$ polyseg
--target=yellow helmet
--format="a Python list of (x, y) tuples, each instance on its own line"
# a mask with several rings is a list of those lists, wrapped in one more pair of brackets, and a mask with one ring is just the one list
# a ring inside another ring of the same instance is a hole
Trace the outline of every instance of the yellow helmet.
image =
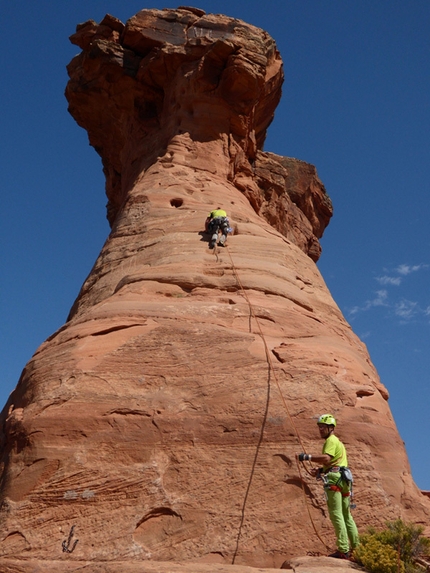
[(318, 419), (317, 424), (323, 424), (336, 426), (336, 421), (333, 415), (331, 414), (322, 414)]

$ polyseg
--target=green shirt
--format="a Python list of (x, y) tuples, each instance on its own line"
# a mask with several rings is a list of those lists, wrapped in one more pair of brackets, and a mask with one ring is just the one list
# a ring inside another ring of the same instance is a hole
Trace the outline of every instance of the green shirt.
[(330, 455), (332, 459), (329, 465), (323, 466), (323, 469), (326, 470), (334, 466), (341, 466), (348, 467), (347, 455), (345, 447), (338, 437), (333, 434), (331, 434), (326, 440), (323, 446), (322, 453)]
[(226, 217), (227, 215), (226, 211), (225, 211), (221, 209), (217, 209), (210, 212), (209, 217), (213, 219), (213, 218), (222, 217)]

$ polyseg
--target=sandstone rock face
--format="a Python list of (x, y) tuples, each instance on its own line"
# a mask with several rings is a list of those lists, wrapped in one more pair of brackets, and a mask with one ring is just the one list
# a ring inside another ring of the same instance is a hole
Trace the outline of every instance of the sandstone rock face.
[[(41, 562), (33, 559), (28, 559), (18, 562), (17, 560), (5, 558), (2, 562), (2, 573), (56, 573), (74, 573), (78, 572), (101, 573), (227, 573), (255, 573), (256, 569), (245, 565), (230, 565), (215, 563), (192, 563), (143, 561), (99, 562), (76, 561), (72, 558), (67, 560), (45, 561)], [(352, 562), (324, 557), (302, 557), (290, 560), (281, 565), (281, 569), (287, 569), (294, 573), (351, 573), (358, 570)], [(258, 573), (272, 573), (279, 572), (279, 568), (258, 568)]]
[[(332, 547), (334, 539), (320, 483), (299, 474), (293, 453), (321, 449), (314, 418), (330, 410), (339, 420), (339, 436), (345, 441), (356, 480), (357, 524), (361, 527), (400, 517), (424, 524), (430, 516), (430, 501), (413, 483), (404, 447), (389, 409), (387, 394), (365, 349), (336, 306), (314, 262), (320, 254), (319, 240), (331, 216), (331, 203), (312, 165), (261, 151), (281, 91), (282, 63), (273, 40), (263, 31), (239, 21), (190, 8), (172, 10), (142, 10), (124, 25), (111, 16), (79, 26), (72, 39), (83, 51), (68, 65), (70, 79), (66, 92), (72, 116), (88, 131), (90, 142), (102, 157), (112, 230), (63, 327), (42, 344), (25, 369), (2, 414), (0, 555), (5, 559), (31, 559), (35, 564), (73, 560), (89, 563), (109, 562), (109, 571), (140, 571), (141, 561), (171, 561), (280, 567), (287, 558), (325, 549), (313, 531), (307, 512), (308, 507), (321, 537)], [(219, 206), (227, 210), (233, 230), (226, 249), (209, 250), (203, 228), (207, 212)]]

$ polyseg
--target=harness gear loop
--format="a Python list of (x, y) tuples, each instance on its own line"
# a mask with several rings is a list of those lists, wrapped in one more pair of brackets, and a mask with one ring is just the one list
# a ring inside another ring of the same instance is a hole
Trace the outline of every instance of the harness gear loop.
[[(322, 480), (324, 489), (325, 490), (337, 491), (341, 493), (342, 497), (351, 497), (350, 509), (355, 509), (356, 505), (352, 503), (353, 493), (353, 478), (351, 470), (347, 467), (341, 466), (333, 466), (325, 471), (319, 470), (318, 478)], [(338, 479), (334, 484), (329, 484), (328, 478), (326, 474), (331, 473), (337, 473), (338, 471), (340, 475)], [(339, 485), (341, 481), (348, 483), (350, 488), (349, 492), (342, 492), (342, 489)]]

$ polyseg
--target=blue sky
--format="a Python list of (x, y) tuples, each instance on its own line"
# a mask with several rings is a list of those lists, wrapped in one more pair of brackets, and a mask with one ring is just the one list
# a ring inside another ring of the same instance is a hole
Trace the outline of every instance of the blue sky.
[[(410, 459), (414, 479), (419, 487), (430, 490), (430, 463), (424, 453), (429, 450), (430, 292), (430, 177), (430, 4), (429, 0), (354, 0), (271, 0), (265, 3), (258, 0), (200, 0), (196, 5), (208, 12), (225, 13), (266, 29), (275, 39), (285, 64), (284, 93), (266, 141), (265, 150), (314, 163), (334, 205), (334, 216), (322, 240), (323, 253), (318, 265), (333, 296), (358, 336), (365, 342), (381, 378), (391, 394), (390, 405)], [(0, 6), (2, 33), (0, 37), (0, 86), (1, 124), (0, 157), (2, 198), (0, 235), (1, 303), (0, 355), (2, 367), (0, 401), (3, 405), (19, 378), (20, 372), (41, 342), (61, 326), (109, 231), (105, 216), (104, 180), (99, 157), (89, 145), (86, 134), (68, 114), (64, 91), (67, 80), (66, 65), (79, 50), (68, 41), (77, 24), (91, 18), (99, 22), (107, 12), (125, 21), (142, 8), (174, 7), (178, 4), (129, 0), (36, 0), (7, 1)]]

